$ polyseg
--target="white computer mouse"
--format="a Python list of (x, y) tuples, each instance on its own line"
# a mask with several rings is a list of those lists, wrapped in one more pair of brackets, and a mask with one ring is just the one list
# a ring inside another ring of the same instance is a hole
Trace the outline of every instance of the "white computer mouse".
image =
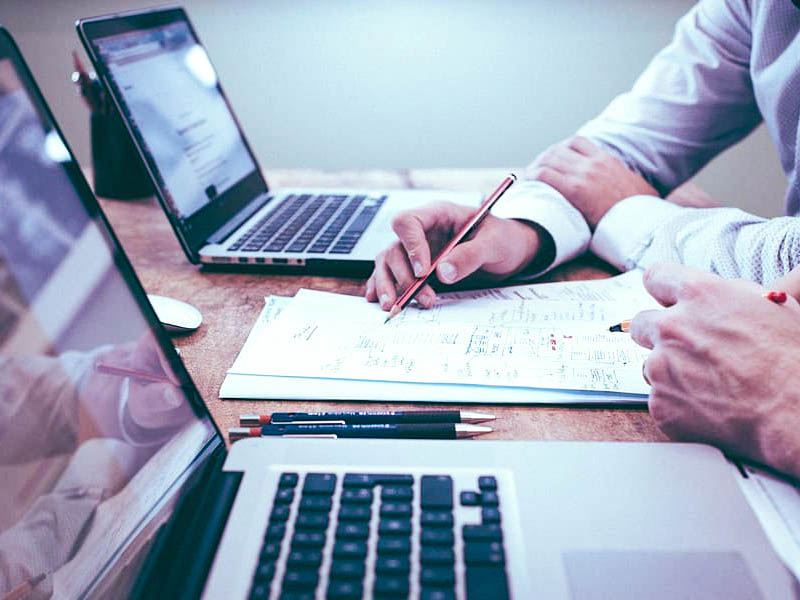
[(187, 333), (195, 330), (202, 324), (202, 315), (200, 311), (190, 304), (173, 298), (157, 295), (148, 294), (148, 298), (159, 320), (168, 331), (176, 333)]

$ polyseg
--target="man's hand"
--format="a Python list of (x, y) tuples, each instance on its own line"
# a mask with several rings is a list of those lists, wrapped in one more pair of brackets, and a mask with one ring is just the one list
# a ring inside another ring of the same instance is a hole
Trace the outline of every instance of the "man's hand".
[(792, 296), (797, 300), (800, 301), (800, 267), (797, 267), (787, 274), (773, 282), (769, 287), (775, 291), (783, 291)]
[[(163, 382), (152, 382), (134, 377), (130, 377), (127, 410), (134, 424), (147, 430), (162, 430), (175, 427), (189, 420), (191, 413), (176, 378), (153, 336), (148, 332), (137, 341), (119, 345), (96, 358), (94, 362), (122, 367), (162, 379)], [(95, 437), (108, 437), (118, 435), (119, 418), (117, 414), (123, 377), (94, 371), (88, 373), (82, 395), (81, 426), (82, 438)]]
[[(450, 203), (439, 203), (398, 214), (391, 224), (399, 239), (376, 257), (374, 270), (367, 282), (365, 296), (368, 301), (378, 301), (384, 310), (389, 310), (400, 293), (429, 268), (434, 257), (475, 213), (476, 208)], [(474, 237), (456, 246), (438, 266), (436, 275), (442, 283), (452, 284), (472, 275), (490, 280), (499, 280), (519, 272), (533, 259), (540, 247), (539, 228), (518, 221), (498, 218), (490, 214), (484, 220)], [(415, 297), (420, 306), (428, 308), (435, 304), (436, 296), (431, 287), (426, 284)]]
[(724, 280), (714, 275), (676, 264), (659, 264), (648, 270), (644, 278), (646, 289), (667, 309), (646, 311), (638, 314), (631, 323), (631, 335), (637, 343), (653, 350), (644, 364), (644, 374), (652, 386), (649, 402), (650, 413), (664, 433), (677, 440), (707, 442), (738, 455), (751, 458), (800, 478), (800, 359), (797, 352), (797, 341), (800, 337), (800, 304), (792, 297), (782, 306), (763, 298), (764, 288), (750, 282)]
[(526, 170), (526, 177), (544, 182), (557, 190), (581, 212), (590, 228), (594, 230), (600, 220), (614, 204), (626, 198), (640, 194), (658, 196), (657, 191), (639, 175), (628, 168), (613, 155), (601, 149), (586, 138), (575, 136), (550, 147), (540, 154)]

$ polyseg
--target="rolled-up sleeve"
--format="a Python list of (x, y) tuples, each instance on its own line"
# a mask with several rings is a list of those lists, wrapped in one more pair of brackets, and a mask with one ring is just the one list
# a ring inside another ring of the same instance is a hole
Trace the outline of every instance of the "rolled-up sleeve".
[(709, 271), (728, 278), (743, 278), (766, 285), (800, 265), (800, 217), (761, 218), (735, 208), (715, 208), (703, 209), (680, 207), (655, 197), (639, 196), (624, 200), (613, 207), (599, 223), (591, 243), (591, 251), (623, 271), (637, 267), (646, 268), (656, 262), (665, 261), (677, 262)]
[(657, 54), (629, 92), (618, 96), (599, 116), (582, 127), (578, 133), (606, 148), (643, 176), (663, 195), (690, 178), (718, 153), (740, 140), (760, 124), (761, 116), (755, 99), (749, 67), (751, 40), (749, 7), (745, 0), (703, 0), (696, 5), (678, 22), (672, 42)]

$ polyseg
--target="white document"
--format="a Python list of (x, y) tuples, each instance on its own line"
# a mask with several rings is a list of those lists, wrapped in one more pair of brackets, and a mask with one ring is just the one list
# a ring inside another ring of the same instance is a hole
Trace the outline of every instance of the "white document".
[(777, 554), (786, 566), (800, 582), (800, 490), (789, 482), (765, 471), (746, 465), (747, 478), (739, 476), (737, 479), (743, 492)]
[(604, 280), (542, 284), (443, 294), (437, 306), (427, 311), (412, 306), (385, 325), (386, 312), (358, 297), (302, 290), (275, 315), (275, 299), (269, 299), (241, 353), (230, 370), (219, 394), (224, 398), (281, 398), (503, 402), (643, 402), (649, 390), (641, 376), (641, 365), (647, 353), (626, 335), (607, 333), (608, 326), (632, 316), (640, 310), (657, 306), (641, 286), (641, 272), (635, 272)]

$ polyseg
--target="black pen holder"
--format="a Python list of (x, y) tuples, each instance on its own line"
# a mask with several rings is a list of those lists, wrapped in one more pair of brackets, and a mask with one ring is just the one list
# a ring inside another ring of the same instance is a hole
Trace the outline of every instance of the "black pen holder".
[(99, 197), (117, 199), (130, 199), (153, 196), (155, 192), (149, 175), (125, 125), (116, 107), (106, 98), (102, 107), (91, 114), (91, 149), (93, 166), (95, 194)]

